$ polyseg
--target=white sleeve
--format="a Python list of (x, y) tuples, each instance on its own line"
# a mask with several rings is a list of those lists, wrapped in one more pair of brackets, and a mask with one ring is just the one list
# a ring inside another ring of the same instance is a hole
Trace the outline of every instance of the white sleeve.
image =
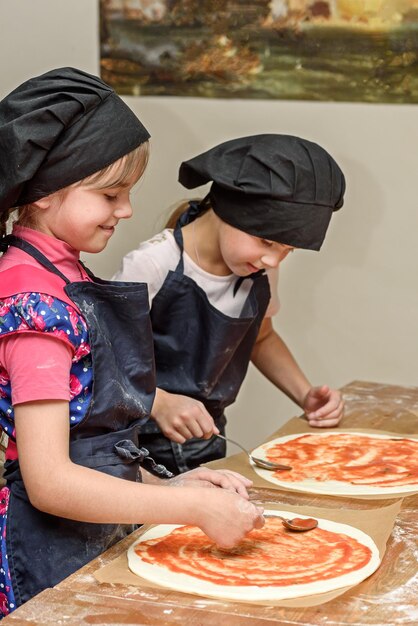
[(147, 283), (149, 294), (149, 303), (151, 307), (153, 299), (160, 289), (166, 277), (168, 270), (164, 271), (158, 264), (153, 256), (144, 251), (139, 248), (130, 252), (123, 257), (121, 267), (117, 273), (113, 276), (113, 280), (117, 281), (134, 282), (143, 282)]
[(272, 317), (277, 314), (280, 308), (280, 302), (278, 292), (279, 267), (267, 270), (266, 272), (269, 282), (271, 294), (271, 298), (266, 312), (265, 317)]

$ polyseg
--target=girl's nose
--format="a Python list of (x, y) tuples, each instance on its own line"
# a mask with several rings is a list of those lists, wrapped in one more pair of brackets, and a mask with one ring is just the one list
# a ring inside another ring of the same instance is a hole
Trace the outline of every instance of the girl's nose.
[(263, 255), (261, 259), (261, 262), (264, 267), (273, 268), (271, 269), (277, 268), (280, 262), (285, 255), (282, 251), (276, 250), (278, 251), (272, 251), (267, 254)]
[(115, 216), (119, 219), (127, 219), (131, 217), (133, 213), (133, 211), (132, 206), (130, 200), (125, 200), (127, 201), (120, 202), (117, 207), (115, 211)]

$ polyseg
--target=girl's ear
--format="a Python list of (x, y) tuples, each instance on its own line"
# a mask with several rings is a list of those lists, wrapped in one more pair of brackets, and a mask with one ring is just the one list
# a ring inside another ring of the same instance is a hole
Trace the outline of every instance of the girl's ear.
[(53, 198), (53, 197), (52, 193), (51, 195), (47, 196), (44, 197), (31, 203), (34, 207), (35, 206), (40, 209), (47, 209), (51, 206)]

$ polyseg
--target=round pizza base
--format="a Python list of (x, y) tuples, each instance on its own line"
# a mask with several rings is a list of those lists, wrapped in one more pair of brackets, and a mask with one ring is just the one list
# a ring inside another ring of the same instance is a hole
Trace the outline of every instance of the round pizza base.
[[(174, 572), (164, 567), (144, 562), (135, 552), (135, 547), (142, 542), (152, 539), (164, 537), (180, 526), (176, 525), (158, 525), (145, 532), (135, 543), (130, 546), (127, 553), (129, 569), (135, 574), (149, 581), (176, 591), (216, 598), (243, 601), (273, 601), (290, 599), (329, 592), (340, 588), (354, 586), (368, 577), (379, 567), (380, 559), (378, 548), (370, 536), (358, 529), (351, 526), (323, 519), (318, 519), (318, 527), (333, 532), (348, 535), (367, 547), (371, 550), (371, 557), (369, 562), (361, 569), (326, 580), (303, 584), (271, 587), (218, 585), (189, 575)], [(266, 514), (293, 518), (295, 514), (288, 511), (268, 510)], [(298, 518), (307, 517), (298, 514)]]
[[(308, 479), (301, 481), (291, 481), (281, 480), (273, 474), (275, 473), (261, 468), (250, 462), (254, 470), (260, 477), (267, 481), (284, 488), (296, 491), (326, 495), (343, 496), (391, 496), (394, 494), (405, 494), (410, 495), (418, 492), (418, 484), (414, 484), (401, 486), (381, 487), (369, 485), (357, 485), (341, 481), (330, 480), (326, 481), (320, 481), (313, 479)], [(338, 434), (334, 431), (326, 433), (317, 433), (307, 432), (294, 434), (280, 437), (263, 444), (252, 451), (251, 454), (255, 457), (268, 460), (266, 454), (267, 450), (277, 444), (286, 442), (307, 435), (323, 438)], [(339, 431), (343, 434), (348, 434), (357, 435), (374, 439), (408, 439), (417, 442), (417, 439), (405, 436), (370, 434), (360, 432), (348, 431)]]

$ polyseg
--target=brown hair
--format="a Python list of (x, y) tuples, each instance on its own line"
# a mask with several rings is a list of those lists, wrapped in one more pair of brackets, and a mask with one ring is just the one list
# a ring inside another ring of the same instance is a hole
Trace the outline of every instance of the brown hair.
[(200, 198), (196, 198), (182, 201), (174, 207), (168, 218), (165, 228), (174, 229), (180, 216), (187, 211), (191, 202), (196, 202), (201, 204), (201, 209), (198, 216), (202, 215), (211, 208), (212, 208), (209, 200), (207, 196), (204, 199)]
[[(68, 189), (84, 185), (88, 187), (93, 187), (97, 189), (111, 188), (123, 185), (126, 181), (131, 180), (138, 182), (145, 170), (148, 162), (149, 154), (149, 143), (146, 141), (114, 163), (93, 174), (54, 193), (62, 199), (64, 199)], [(31, 227), (36, 226), (36, 215), (39, 209), (33, 204), (28, 204), (17, 208), (18, 212), (18, 218), (15, 222), (22, 226)], [(6, 234), (7, 223), (11, 214), (16, 208), (11, 208), (3, 213), (0, 218), (0, 237)]]
[(187, 209), (189, 205), (189, 200), (184, 200), (177, 204), (170, 214), (164, 228), (174, 229), (179, 218)]

